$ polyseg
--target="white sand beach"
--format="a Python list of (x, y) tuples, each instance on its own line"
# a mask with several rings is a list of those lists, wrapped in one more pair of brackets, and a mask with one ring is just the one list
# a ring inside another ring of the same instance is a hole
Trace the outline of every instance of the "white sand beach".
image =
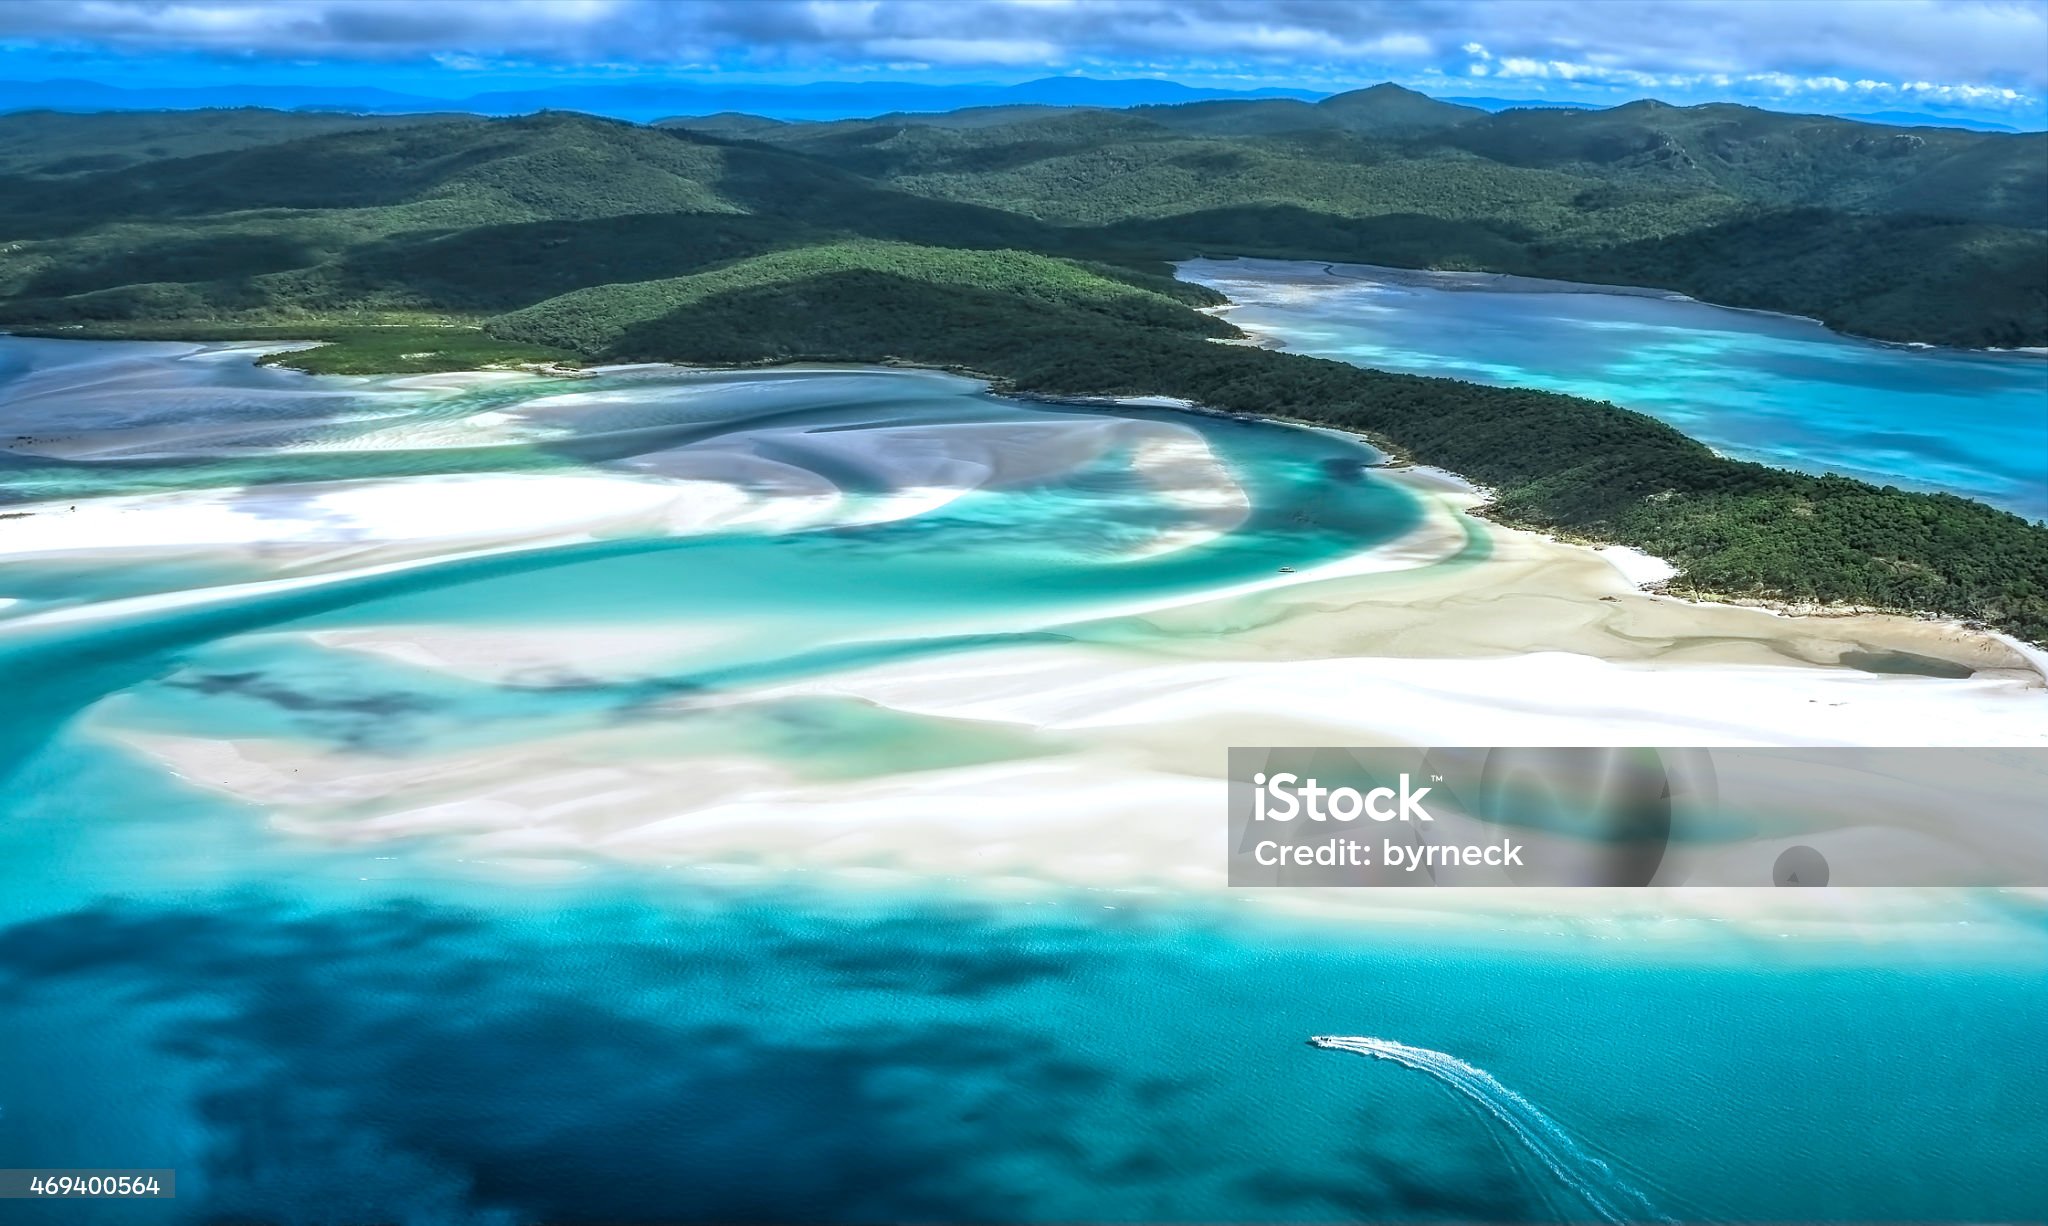
[[(1623, 903), (1601, 892), (1516, 890), (1446, 901), (1378, 891), (1234, 891), (1224, 895), (1220, 779), (1226, 745), (2048, 745), (2048, 687), (2025, 655), (1997, 636), (1898, 616), (1797, 618), (1737, 606), (1693, 604), (1640, 591), (1656, 561), (1487, 525), (1463, 513), (1477, 495), (1436, 473), (1393, 473), (1433, 502), (1414, 565), (1285, 577), (1140, 613), (1152, 630), (1139, 645), (1044, 644), (935, 656), (668, 702), (641, 721), (527, 742), (387, 757), (285, 740), (216, 740), (123, 729), (115, 718), (103, 730), (194, 783), (260, 805), (280, 830), (352, 846), (404, 838), (443, 845), (451, 856), (542, 870), (609, 858), (697, 871), (751, 874), (824, 872), (865, 881), (979, 881), (990, 888), (1189, 892), (1248, 905), (1352, 914), (1393, 922), (1484, 923), (1489, 915), (1543, 916), (1570, 933), (1631, 921), (1676, 937), (1700, 924), (1730, 922), (1767, 935), (1804, 926), (1852, 933), (1869, 917), (1934, 926), (1955, 922), (1955, 903), (1896, 891), (1817, 903), (1766, 891), (1690, 889)], [(705, 751), (689, 717), (723, 719), (819, 700), (925, 721), (937, 740), (970, 728), (999, 729), (1042, 747), (1035, 756), (958, 766), (820, 779), (784, 747)], [(689, 626), (617, 625), (454, 632), (398, 626), (317, 634), (319, 644), (514, 685), (570, 674), (627, 680), (692, 646)], [(1849, 651), (1906, 653), (1974, 668), (1967, 678), (1884, 675), (1839, 665)], [(1442, 564), (1445, 531), (1490, 542), (1483, 562)]]

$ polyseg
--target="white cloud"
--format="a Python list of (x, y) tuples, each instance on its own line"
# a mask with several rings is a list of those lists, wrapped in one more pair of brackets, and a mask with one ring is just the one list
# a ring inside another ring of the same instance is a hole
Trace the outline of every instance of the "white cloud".
[(1292, 0), (377, 0), (0, 0), (0, 39), (137, 52), (195, 50), (246, 56), (486, 63), (491, 61), (697, 63), (792, 71), (873, 70), (894, 63), (1065, 71), (1189, 73), (1275, 82), (1358, 81), (1439, 73), (1585, 89), (1747, 91), (1783, 96), (1916, 96), (1981, 106), (2037, 105), (2048, 89), (2048, 2), (2029, 0), (1400, 0), (1369, 4)]
[(865, 44), (872, 54), (892, 58), (912, 58), (937, 63), (1002, 65), (1053, 64), (1063, 58), (1061, 48), (1051, 42), (994, 38), (914, 38), (879, 38)]

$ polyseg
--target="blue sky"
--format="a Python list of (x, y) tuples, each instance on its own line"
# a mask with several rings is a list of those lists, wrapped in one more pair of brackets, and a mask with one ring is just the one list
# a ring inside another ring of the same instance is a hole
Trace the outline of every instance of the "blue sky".
[(0, 79), (72, 77), (129, 85), (344, 83), (451, 97), (487, 90), (594, 81), (797, 83), (824, 80), (1014, 82), (1054, 75), (1157, 77), (1228, 89), (1280, 86), (1333, 91), (1389, 79), (1437, 94), (1612, 103), (1649, 95), (1677, 103), (1727, 99), (1786, 109), (1850, 113), (1914, 109), (2040, 127), (2048, 90), (2048, 0), (1391, 0), (1381, 4), (1320, 0), (612, 0), (7, 0), (0, 4)]

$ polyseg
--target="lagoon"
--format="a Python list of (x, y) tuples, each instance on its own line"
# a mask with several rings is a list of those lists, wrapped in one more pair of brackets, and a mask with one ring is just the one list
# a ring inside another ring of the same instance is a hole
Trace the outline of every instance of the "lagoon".
[(1484, 274), (1426, 272), (1355, 265), (1242, 259), (1187, 261), (1178, 275), (1227, 294), (1229, 321), (1290, 350), (1395, 372), (1542, 389), (1613, 403), (1658, 417), (1729, 456), (1812, 473), (1832, 472), (1905, 488), (1951, 492), (1990, 503), (2034, 520), (2048, 519), (2048, 355), (1954, 351), (1886, 344), (1837, 334), (1808, 319), (1715, 306), (1673, 294)]

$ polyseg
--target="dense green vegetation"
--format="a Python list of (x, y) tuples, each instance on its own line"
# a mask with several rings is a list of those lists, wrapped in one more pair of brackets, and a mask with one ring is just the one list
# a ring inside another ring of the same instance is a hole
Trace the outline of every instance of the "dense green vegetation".
[(113, 112), (80, 114), (52, 111), (26, 111), (0, 115), (0, 175), (73, 176), (117, 169), (143, 162), (226, 151), (333, 132), (398, 127), (468, 118), (451, 115), (365, 116), (316, 112), (289, 112), (247, 107), (177, 112)]
[[(910, 192), (1023, 213), (1131, 255), (1239, 254), (1474, 270), (1673, 288), (1711, 301), (1811, 315), (1841, 330), (1888, 339), (1971, 346), (2048, 344), (2048, 136), (1892, 128), (1728, 106), (1677, 108), (1643, 102), (1607, 111), (1520, 110), (1491, 115), (1407, 96), (1440, 111), (1381, 119), (1398, 100), (1373, 89), (1311, 105), (1285, 100), (1199, 104), (1125, 112), (1049, 111), (1040, 119), (990, 127), (947, 127), (898, 121), (777, 126), (751, 135)], [(1350, 98), (1358, 119), (1331, 117)]]
[[(1083, 316), (1102, 327), (1153, 328), (1202, 336), (1234, 336), (1237, 330), (1213, 317), (1191, 311), (1158, 281), (1139, 274), (1013, 251), (973, 252), (889, 242), (858, 241), (791, 250), (740, 261), (685, 277), (580, 290), (495, 319), (488, 325), (493, 335), (606, 355), (688, 347), (701, 360), (728, 362), (807, 356), (827, 341), (828, 330), (850, 326), (844, 315), (861, 313), (863, 333), (886, 345), (893, 336), (915, 345), (919, 329), (934, 323), (934, 304), (944, 301), (943, 327), (962, 338), (984, 333), (995, 342), (1021, 311)], [(846, 287), (865, 284), (903, 288), (911, 300), (899, 318), (883, 300), (865, 301)], [(645, 329), (688, 318), (698, 331), (669, 345), (651, 344)], [(740, 315), (721, 304), (761, 293), (776, 295), (775, 309)], [(788, 298), (795, 285), (822, 288), (816, 301)], [(984, 306), (973, 306), (960, 292), (971, 291)], [(914, 362), (946, 359), (905, 353)]]
[[(2048, 344), (2048, 136), (1895, 128), (1725, 106), (1478, 112), (1385, 86), (1309, 104), (1282, 99), (1117, 111), (1026, 107), (815, 125), (725, 116), (658, 128), (556, 113), (497, 122), (446, 116), (416, 123), (242, 111), (148, 116), (15, 116), (0, 122), (0, 321), (232, 318), (269, 321), (361, 311), (496, 314), (585, 286), (673, 277), (775, 250), (868, 237), (972, 249), (1013, 249), (1147, 267), (1195, 254), (1244, 254), (1484, 270), (1675, 288), (1710, 300), (1812, 315), (1840, 329), (1890, 339), (1965, 345)], [(86, 147), (146, 160), (96, 173), (76, 168)]]
[(258, 358), (259, 364), (282, 366), (318, 374), (407, 374), (545, 365), (574, 365), (580, 356), (569, 348), (504, 339), (472, 325), (423, 323), (254, 325), (212, 321), (172, 323), (72, 324), (54, 328), (18, 328), (22, 334), (57, 338), (202, 341), (319, 342), (318, 346), (281, 351)]
[(61, 334), (322, 339), (329, 345), (275, 359), (320, 371), (426, 370), (575, 358), (751, 363), (806, 359), (910, 362), (982, 371), (1019, 390), (1063, 395), (1170, 394), (1228, 411), (1286, 415), (1365, 432), (1403, 453), (1486, 482), (1502, 519), (1640, 546), (1676, 561), (1702, 591), (1942, 611), (2048, 640), (2048, 529), (1978, 504), (1729, 462), (1652, 418), (1575, 398), (1386, 374), (1215, 341), (1234, 330), (1198, 309), (1215, 296), (1171, 279), (1171, 258), (1239, 254), (1491, 270), (1676, 288), (1716, 301), (1804, 313), (1871, 336), (1977, 345), (2048, 344), (2048, 138), (1892, 128), (1721, 107), (1482, 113), (1384, 87), (1311, 104), (1274, 100), (1120, 112), (1031, 108), (831, 124), (778, 124), (731, 116), (656, 128), (556, 113), (499, 121), (337, 124), (316, 134), (246, 114), (178, 140), (172, 115), (92, 145), (131, 163), (97, 170), (0, 134), (0, 324)]

